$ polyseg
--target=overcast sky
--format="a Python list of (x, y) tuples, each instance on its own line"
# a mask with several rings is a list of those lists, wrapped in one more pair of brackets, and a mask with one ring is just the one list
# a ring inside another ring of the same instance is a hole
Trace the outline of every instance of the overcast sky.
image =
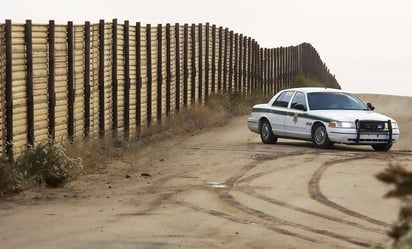
[(412, 1), (408, 0), (265, 0), (210, 0), (204, 1), (184, 0), (52, 0), (1, 0), (0, 23), (9, 18), (15, 23), (22, 23), (29, 18), (35, 23), (46, 23), (50, 20), (55, 20), (59, 24), (64, 24), (69, 20), (81, 25), (85, 21), (97, 22), (101, 18), (109, 22), (116, 17), (120, 23), (127, 19), (132, 23), (139, 22), (143, 24), (188, 23), (209, 23), (224, 27), (253, 38), (263, 47), (269, 48), (283, 46), (297, 45), (304, 42), (309, 42), (315, 47), (330, 70), (336, 77), (343, 89), (358, 93), (375, 93), (412, 96)]

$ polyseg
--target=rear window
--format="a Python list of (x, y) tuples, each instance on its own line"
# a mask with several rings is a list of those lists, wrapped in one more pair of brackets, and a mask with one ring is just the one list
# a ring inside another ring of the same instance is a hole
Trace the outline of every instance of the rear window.
[(283, 107), (287, 107), (290, 100), (294, 92), (292, 91), (288, 91), (281, 93), (274, 102), (273, 105), (274, 106)]

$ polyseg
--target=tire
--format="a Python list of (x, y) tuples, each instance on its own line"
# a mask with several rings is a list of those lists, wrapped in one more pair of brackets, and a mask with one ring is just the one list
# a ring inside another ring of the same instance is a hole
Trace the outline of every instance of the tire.
[(264, 119), (260, 127), (260, 133), (261, 141), (265, 144), (275, 144), (277, 141), (277, 137), (273, 134), (271, 126), (268, 120)]
[(312, 141), (315, 147), (324, 149), (328, 149), (332, 147), (333, 145), (333, 143), (329, 141), (328, 135), (326, 129), (323, 125), (318, 123), (317, 125), (316, 123), (312, 130)]
[(380, 152), (388, 151), (390, 150), (393, 144), (394, 143), (386, 143), (384, 144), (376, 144), (372, 145), (372, 148), (376, 151), (382, 151)]

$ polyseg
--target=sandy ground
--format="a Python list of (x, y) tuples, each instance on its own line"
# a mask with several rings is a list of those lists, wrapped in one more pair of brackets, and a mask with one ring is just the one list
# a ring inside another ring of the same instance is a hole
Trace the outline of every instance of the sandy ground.
[(361, 95), (376, 106), (376, 111), (391, 115), (398, 120), (401, 130), (401, 139), (389, 153), (377, 153), (367, 146), (336, 146), (330, 150), (321, 150), (313, 148), (310, 143), (280, 139), (277, 145), (263, 145), (256, 134), (249, 132), (246, 126), (246, 117), (239, 117), (223, 127), (204, 130), (191, 136), (177, 137), (148, 147), (132, 156), (114, 162), (100, 173), (85, 175), (61, 189), (34, 194), (26, 193), (11, 201), (0, 201), (0, 248), (209, 248), (368, 248), (373, 245), (387, 245), (390, 241), (385, 233), (397, 218), (399, 201), (382, 197), (390, 188), (377, 180), (374, 176), (386, 168), (389, 163), (397, 162), (412, 170), (411, 129), (412, 113), (409, 109), (412, 104), (412, 98), (376, 95)]

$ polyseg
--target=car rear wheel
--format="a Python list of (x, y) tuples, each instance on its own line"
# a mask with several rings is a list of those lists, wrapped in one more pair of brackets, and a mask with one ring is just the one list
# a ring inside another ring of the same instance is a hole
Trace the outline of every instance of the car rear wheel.
[(391, 148), (393, 144), (394, 143), (386, 143), (384, 144), (376, 144), (372, 145), (372, 148), (376, 151), (389, 151)]
[(260, 133), (261, 141), (265, 144), (272, 144), (276, 143), (277, 139), (277, 137), (273, 134), (271, 126), (268, 120), (264, 119), (262, 122), (260, 129)]
[(331, 148), (333, 145), (333, 143), (329, 140), (327, 132), (325, 127), (321, 124), (316, 124), (313, 129), (312, 132), (312, 141), (315, 147), (325, 149)]

